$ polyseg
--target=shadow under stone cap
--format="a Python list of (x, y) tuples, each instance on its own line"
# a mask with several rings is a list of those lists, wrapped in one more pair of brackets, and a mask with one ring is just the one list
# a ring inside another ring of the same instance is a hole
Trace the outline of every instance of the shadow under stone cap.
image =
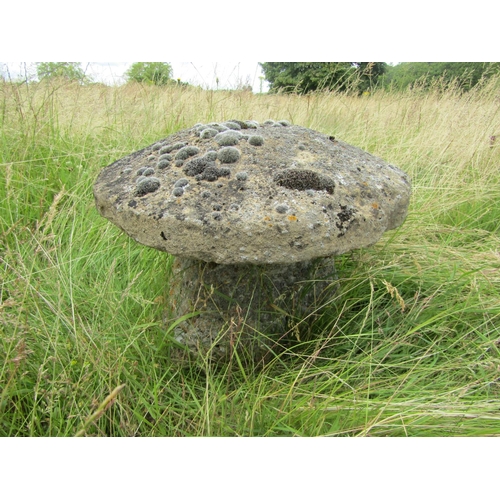
[[(200, 124), (172, 135), (113, 163), (101, 171), (94, 185), (94, 194), (98, 211), (138, 242), (178, 256), (221, 264), (289, 264), (342, 253), (375, 243), (385, 231), (398, 227), (406, 217), (411, 191), (410, 179), (401, 170), (360, 149), (313, 130), (289, 124), (285, 121), (260, 124), (235, 121), (242, 129), (228, 133), (221, 122), (219, 131), (212, 125)], [(142, 174), (145, 167), (152, 169), (151, 180), (146, 181)], [(218, 132), (202, 133), (209, 128)], [(165, 152), (172, 155), (165, 160)]]

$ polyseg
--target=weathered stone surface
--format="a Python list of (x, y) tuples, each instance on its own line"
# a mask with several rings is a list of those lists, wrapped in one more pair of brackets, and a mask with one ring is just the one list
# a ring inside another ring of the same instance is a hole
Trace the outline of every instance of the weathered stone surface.
[(217, 359), (231, 357), (236, 348), (260, 360), (292, 336), (298, 336), (326, 303), (334, 297), (336, 276), (333, 256), (375, 243), (386, 230), (397, 228), (405, 219), (411, 190), (407, 175), (395, 167), (359, 149), (310, 129), (290, 125), (287, 121), (258, 123), (233, 120), (222, 123), (201, 124), (175, 134), (104, 168), (94, 186), (95, 202), (100, 213), (121, 228), (138, 242), (176, 255), (169, 283), (166, 320), (176, 325), (173, 331), (175, 340), (187, 348), (180, 350), (180, 358), (201, 354)]
[(411, 191), (409, 179), (404, 172), (369, 153), (315, 131), (281, 122), (265, 123), (232, 121), (224, 123), (201, 125), (179, 132), (122, 159), (103, 169), (94, 186), (96, 205), (100, 213), (121, 228), (138, 242), (183, 257), (222, 264), (289, 264), (342, 253), (375, 243), (385, 231), (398, 227), (405, 219)]
[(291, 340), (296, 340), (308, 332), (309, 326), (322, 311), (321, 307), (335, 295), (336, 272), (333, 258), (326, 258), (286, 265), (225, 265), (180, 258), (175, 258), (169, 283), (169, 295), (167, 317), (171, 321), (195, 313), (189, 320), (181, 322), (174, 330), (174, 339), (187, 348), (187, 356), (178, 350), (177, 359), (188, 359), (194, 355), (210, 355), (213, 360), (229, 359), (237, 349), (257, 360), (265, 359), (270, 352), (277, 352)]

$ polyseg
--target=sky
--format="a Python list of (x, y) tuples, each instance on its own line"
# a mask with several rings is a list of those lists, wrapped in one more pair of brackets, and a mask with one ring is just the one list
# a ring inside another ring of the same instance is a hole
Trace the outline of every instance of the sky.
[[(263, 79), (264, 75), (258, 62), (176, 62), (166, 61), (172, 66), (174, 78), (195, 85), (199, 85), (205, 88), (216, 89), (217, 87), (225, 89), (234, 89), (242, 85), (251, 85), (254, 92), (260, 92), (262, 84), (262, 92), (268, 91), (268, 83)], [(99, 81), (111, 85), (119, 85), (125, 82), (124, 74), (134, 62), (81, 62), (81, 66), (85, 73), (95, 81)], [(0, 72), (6, 76), (8, 68), (8, 73), (13, 80), (26, 73), (36, 75), (36, 62), (30, 62), (22, 63), (18, 62), (0, 63)]]
[[(133, 62), (104, 62), (109, 61), (159, 61), (165, 58), (172, 65), (174, 78), (207, 88), (224, 88), (235, 88), (242, 84), (250, 84), (255, 92), (267, 90), (258, 61), (499, 61), (497, 16), (484, 14), (491, 11), (491, 2), (484, 0), (476, 0), (472, 9), (450, 9), (448, 3), (425, 0), (417, 4), (405, 4), (404, 10), (393, 0), (381, 0), (377, 2), (338, 2), (327, 4), (318, 0), (309, 0), (304, 8), (284, 7), (282, 3), (259, 0), (239, 6), (232, 0), (220, 0), (215, 4), (208, 2), (188, 3), (142, 0), (140, 5), (90, 0), (81, 9), (60, 11), (58, 17), (52, 14), (59, 9), (59, 2), (29, 2), (28, 16), (26, 3), (11, 2), (2, 7), (3, 18), (18, 21), (3, 23), (0, 35), (0, 72), (4, 73), (5, 61), (59, 61), (91, 59), (98, 62), (82, 62), (82, 68), (94, 79), (111, 85), (124, 83), (123, 75)], [(24, 67), (17, 63), (6, 63), (12, 78), (24, 74)], [(26, 67), (36, 75), (35, 63), (27, 63)], [(197, 62), (178, 62), (193, 58)], [(241, 59), (247, 62), (226, 62)]]

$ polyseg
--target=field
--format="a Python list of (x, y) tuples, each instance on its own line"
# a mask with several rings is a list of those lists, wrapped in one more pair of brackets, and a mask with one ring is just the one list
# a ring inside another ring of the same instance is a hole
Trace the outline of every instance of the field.
[[(360, 97), (347, 94), (259, 95), (239, 91), (209, 91), (188, 87), (170, 87), (81, 85), (58, 81), (28, 84), (0, 83), (0, 436), (500, 436), (500, 81), (494, 80), (464, 95), (453, 87), (395, 93), (377, 91)], [(215, 365), (205, 358), (182, 368), (171, 360), (170, 343), (162, 317), (168, 295), (169, 256), (137, 244), (96, 213), (91, 186), (101, 168), (174, 132), (201, 122), (231, 119), (282, 119), (323, 132), (366, 150), (401, 168), (412, 177), (413, 193), (407, 221), (398, 229), (387, 233), (375, 246), (338, 257), (339, 291), (321, 312), (306, 339), (300, 339), (263, 366), (244, 360)]]

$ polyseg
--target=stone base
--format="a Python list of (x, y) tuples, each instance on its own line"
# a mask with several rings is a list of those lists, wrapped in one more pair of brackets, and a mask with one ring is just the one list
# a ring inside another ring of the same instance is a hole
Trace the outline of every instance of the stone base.
[(180, 258), (175, 257), (170, 282), (167, 317), (170, 325), (184, 316), (191, 316), (180, 322), (173, 330), (174, 339), (186, 349), (177, 348), (175, 358), (188, 359), (193, 356), (209, 356), (213, 359), (230, 359), (236, 352), (260, 361), (273, 351), (278, 351), (291, 338), (299, 338), (319, 312), (319, 308), (335, 294), (336, 271), (333, 258), (324, 258), (287, 265), (224, 265)]

